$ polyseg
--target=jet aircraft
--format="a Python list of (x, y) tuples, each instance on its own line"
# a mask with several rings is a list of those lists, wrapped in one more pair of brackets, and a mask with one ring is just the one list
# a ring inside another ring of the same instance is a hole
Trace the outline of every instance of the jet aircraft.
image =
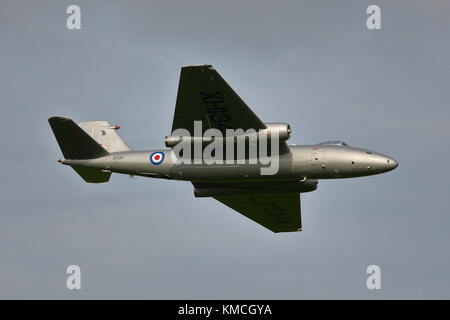
[[(285, 123), (264, 123), (246, 104), (211, 65), (182, 66), (171, 134), (165, 138), (166, 149), (143, 151), (133, 151), (117, 134), (118, 127), (106, 121), (86, 121), (77, 124), (67, 117), (50, 117), (49, 122), (64, 157), (58, 161), (73, 168), (86, 182), (93, 183), (108, 182), (112, 173), (155, 178), (189, 181), (193, 184), (195, 197), (212, 197), (273, 232), (289, 232), (302, 230), (300, 202), (300, 194), (316, 190), (320, 179), (334, 179), (366, 176), (387, 172), (396, 168), (398, 164), (394, 159), (385, 155), (361, 148), (352, 147), (341, 141), (331, 141), (310, 145), (290, 145), (286, 143), (291, 134), (291, 127)], [(180, 152), (175, 154), (175, 150), (183, 141), (204, 152), (210, 143), (222, 141), (231, 143), (232, 148), (224, 151), (231, 154), (231, 161), (218, 161), (210, 163), (191, 154), (184, 157)], [(257, 149), (264, 145), (259, 144), (263, 137), (276, 138), (276, 151), (268, 144), (266, 156), (256, 153), (256, 158), (270, 158), (277, 161), (276, 173), (263, 175), (261, 169), (267, 166), (267, 162), (255, 161), (255, 155), (246, 150), (239, 154), (236, 137), (243, 138), (244, 146), (250, 148), (256, 143)], [(220, 134), (232, 129), (238, 132), (231, 140), (224, 136), (204, 137), (208, 129)], [(191, 161), (179, 162), (181, 156)], [(183, 135), (173, 134), (182, 130)]]

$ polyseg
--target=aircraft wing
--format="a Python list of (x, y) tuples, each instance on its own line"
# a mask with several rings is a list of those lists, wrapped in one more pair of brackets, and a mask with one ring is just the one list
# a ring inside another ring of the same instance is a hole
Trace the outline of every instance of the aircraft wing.
[(270, 230), (274, 232), (284, 232), (301, 231), (302, 223), (301, 225), (300, 193), (289, 193), (287, 194), (269, 194), (247, 195), (221, 196), (213, 197), (217, 200)]
[(182, 128), (188, 130), (193, 137), (194, 135), (194, 121), (202, 121), (202, 130), (201, 135), (206, 130), (210, 128), (220, 129), (224, 134), (226, 129), (241, 129), (246, 130), (250, 128), (257, 130), (267, 128), (263, 123), (225, 81), (215, 69), (210, 65), (202, 65), (198, 66), (187, 66), (182, 68), (180, 78), (177, 98), (172, 128), (172, 132), (176, 129)]

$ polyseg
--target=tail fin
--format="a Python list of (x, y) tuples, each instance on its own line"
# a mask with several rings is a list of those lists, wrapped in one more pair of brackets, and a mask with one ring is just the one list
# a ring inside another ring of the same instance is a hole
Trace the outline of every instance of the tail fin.
[(87, 121), (78, 123), (78, 125), (96, 141), (105, 149), (110, 153), (115, 152), (132, 151), (129, 147), (121, 138), (117, 133), (117, 130), (121, 127), (117, 126), (112, 126), (109, 122), (105, 121)]
[(70, 119), (61, 117), (52, 117), (48, 120), (63, 154), (66, 159), (89, 159), (98, 158), (110, 154), (92, 138), (86, 132)]

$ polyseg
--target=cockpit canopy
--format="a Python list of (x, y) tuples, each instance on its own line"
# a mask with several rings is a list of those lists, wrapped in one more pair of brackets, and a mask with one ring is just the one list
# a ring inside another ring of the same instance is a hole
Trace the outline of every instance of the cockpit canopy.
[(348, 146), (348, 144), (342, 141), (327, 141), (319, 143), (319, 145), (331, 145), (344, 146)]

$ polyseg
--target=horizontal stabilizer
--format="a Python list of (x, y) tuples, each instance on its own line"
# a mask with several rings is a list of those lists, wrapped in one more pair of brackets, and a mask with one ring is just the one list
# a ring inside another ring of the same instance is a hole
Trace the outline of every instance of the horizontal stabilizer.
[(111, 172), (105, 172), (101, 170), (97, 169), (81, 167), (73, 166), (72, 167), (86, 182), (91, 183), (99, 183), (108, 182), (110, 178), (111, 174)]
[(48, 120), (63, 154), (66, 159), (89, 159), (98, 158), (110, 154), (81, 128), (74, 122), (70, 119), (61, 117), (52, 117)]

